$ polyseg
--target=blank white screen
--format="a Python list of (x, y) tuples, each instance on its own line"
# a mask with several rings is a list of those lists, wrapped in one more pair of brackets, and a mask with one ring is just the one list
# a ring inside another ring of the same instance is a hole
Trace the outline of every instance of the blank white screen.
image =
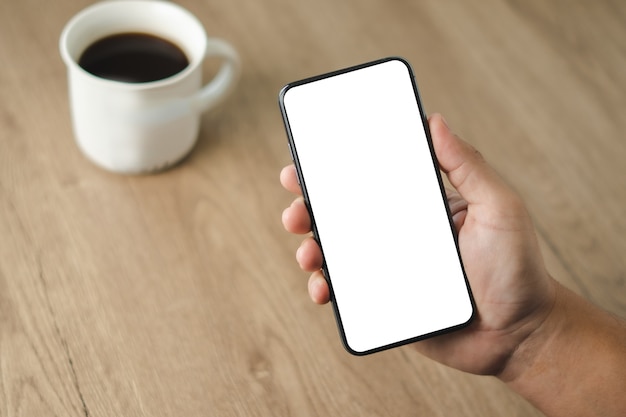
[(424, 129), (409, 69), (402, 60), (391, 60), (288, 88), (282, 98), (293, 144), (322, 248), (343, 334), (348, 348), (358, 354), (459, 325), (468, 321), (472, 314), (472, 306)]

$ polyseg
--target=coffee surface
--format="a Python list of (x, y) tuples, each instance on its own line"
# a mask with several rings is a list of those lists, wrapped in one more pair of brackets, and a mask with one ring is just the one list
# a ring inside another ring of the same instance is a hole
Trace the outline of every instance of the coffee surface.
[(79, 60), (79, 65), (88, 72), (99, 77), (117, 81), (133, 83), (142, 83), (160, 80), (170, 77), (184, 70), (189, 64), (189, 60), (181, 48), (169, 41), (153, 35), (141, 33), (122, 33), (105, 37), (93, 43), (84, 51)]

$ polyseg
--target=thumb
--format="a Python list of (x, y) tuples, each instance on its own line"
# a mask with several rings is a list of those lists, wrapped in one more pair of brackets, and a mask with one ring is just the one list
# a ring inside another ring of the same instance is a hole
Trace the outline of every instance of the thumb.
[(495, 198), (502, 199), (502, 193), (508, 194), (512, 192), (495, 171), (487, 163), (482, 156), (475, 148), (452, 133), (443, 118), (440, 114), (434, 114), (429, 117), (429, 124), (434, 148), (441, 170), (445, 172), (451, 184), (469, 204), (486, 203), (493, 203)]

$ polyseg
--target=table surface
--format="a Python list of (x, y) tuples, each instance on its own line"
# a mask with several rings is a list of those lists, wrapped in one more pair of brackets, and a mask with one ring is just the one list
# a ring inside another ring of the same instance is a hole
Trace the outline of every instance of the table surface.
[[(341, 346), (330, 306), (315, 306), (308, 298), (305, 275), (293, 259), (300, 240), (281, 229), (281, 211), (293, 198), (278, 185), (278, 170), (291, 160), (277, 103), (278, 90), (287, 82), (390, 55), (401, 55), (413, 64), (427, 112), (441, 111), (455, 131), (476, 146), (528, 203), (549, 270), (559, 280), (602, 307), (622, 316), (626, 316), (626, 189), (626, 47), (626, 3), (621, 1), (563, 2), (486, 0), (479, 2), (352, 0), (282, 1), (278, 0), (180, 1), (202, 21), (210, 34), (230, 41), (241, 54), (244, 69), (237, 89), (220, 107), (203, 116), (199, 142), (189, 157), (172, 169), (156, 175), (124, 176), (103, 171), (86, 160), (75, 146), (70, 125), (65, 70), (58, 52), (58, 37), (67, 20), (90, 2), (63, 0), (47, 4), (32, 0), (0, 2), (0, 416), (538, 416), (531, 406), (493, 378), (467, 375), (432, 362), (406, 346), (366, 357), (351, 357)], [(212, 76), (214, 64), (207, 63), (204, 76)]]

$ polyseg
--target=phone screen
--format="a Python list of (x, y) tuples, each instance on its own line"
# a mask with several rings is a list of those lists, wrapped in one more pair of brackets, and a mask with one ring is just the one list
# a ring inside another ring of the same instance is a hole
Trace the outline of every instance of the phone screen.
[(299, 181), (312, 218), (314, 235), (321, 247), (324, 259), (323, 271), (331, 290), (331, 299), (344, 346), (350, 353), (361, 355), (400, 345), (459, 328), (470, 322), (474, 311), (472, 298), (459, 253), (442, 183), (412, 70), (407, 62), (399, 58), (389, 58), (289, 84), (281, 91), (279, 100)]

